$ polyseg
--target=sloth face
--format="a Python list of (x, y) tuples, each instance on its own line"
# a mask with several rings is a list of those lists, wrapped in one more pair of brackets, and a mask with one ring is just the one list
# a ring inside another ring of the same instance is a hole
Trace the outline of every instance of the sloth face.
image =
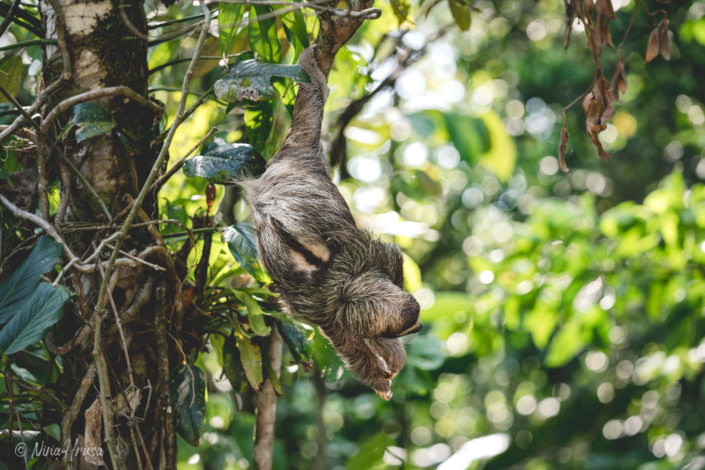
[(360, 335), (367, 338), (374, 337), (394, 338), (419, 331), (421, 326), (418, 320), (420, 308), (414, 297), (403, 290), (403, 257), (398, 246), (375, 241), (371, 245), (368, 261), (363, 268), (343, 281), (339, 290), (339, 300), (341, 307), (338, 313), (341, 322), (360, 332)]

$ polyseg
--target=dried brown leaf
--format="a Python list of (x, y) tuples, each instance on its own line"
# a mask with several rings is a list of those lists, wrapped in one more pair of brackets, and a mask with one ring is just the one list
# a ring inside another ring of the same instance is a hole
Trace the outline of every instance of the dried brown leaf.
[(565, 154), (567, 149), (567, 145), (569, 140), (569, 135), (564, 118), (563, 126), (561, 130), (560, 142), (558, 151), (559, 161), (560, 167), (563, 172), (569, 172), (569, 168), (565, 161)]
[(566, 51), (569, 46), (571, 41), (571, 37), (573, 20), (575, 16), (575, 9), (572, 3), (567, 2), (569, 1), (564, 0), (566, 21), (566, 31), (564, 44), (564, 48)]
[(658, 28), (652, 31), (649, 38), (645, 59), (646, 63), (650, 62), (658, 55), (660, 47), (660, 41)]
[(620, 59), (617, 64), (614, 75), (612, 85), (612, 91), (611, 91), (613, 100), (619, 102), (619, 91), (622, 95), (626, 94), (628, 88), (624, 61), (622, 56), (620, 54)]
[(598, 16), (604, 17), (606, 20), (613, 19), (617, 19), (611, 0), (597, 0), (597, 10)]
[(587, 16), (591, 16), (595, 6), (595, 4), (593, 0), (584, 0), (584, 6), (585, 12)]
[(670, 43), (668, 26), (670, 21), (665, 17), (658, 25), (658, 33), (660, 46), (660, 50), (661, 54), (666, 60), (670, 60)]
[(588, 135), (598, 151), (599, 156), (604, 161), (608, 161), (612, 158), (609, 153), (605, 152), (597, 135), (602, 131), (606, 129), (607, 122), (611, 119), (614, 112), (613, 103), (613, 96), (609, 89), (609, 82), (601, 75), (594, 81), (592, 91), (585, 97), (582, 104), (586, 117), (586, 128)]

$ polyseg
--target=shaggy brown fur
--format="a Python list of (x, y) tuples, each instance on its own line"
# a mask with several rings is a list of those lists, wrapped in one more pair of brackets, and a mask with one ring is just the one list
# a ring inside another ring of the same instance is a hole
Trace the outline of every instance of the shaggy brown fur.
[(398, 246), (381, 242), (357, 227), (348, 206), (331, 180), (329, 165), (320, 141), (323, 110), (328, 94), (326, 79), (319, 66), (313, 46), (302, 53), (299, 62), (311, 77), (311, 84), (301, 85), (297, 96), (291, 128), (284, 144), (268, 164), (266, 172), (259, 178), (241, 182), (254, 211), (259, 249), (265, 265), (281, 293), (284, 304), (289, 313), (319, 326), (347, 365), (360, 379), (374, 388), (385, 400), (390, 397), (390, 382), (403, 366), (406, 358), (403, 346), (397, 337), (420, 331), (419, 305), (411, 295), (403, 290), (403, 258)]

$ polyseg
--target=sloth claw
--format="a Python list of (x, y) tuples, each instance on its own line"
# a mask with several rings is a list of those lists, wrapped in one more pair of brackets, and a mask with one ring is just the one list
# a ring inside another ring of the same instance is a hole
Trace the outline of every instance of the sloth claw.
[(389, 401), (392, 397), (393, 394), (391, 390), (389, 391), (379, 391), (375, 390), (376, 394), (386, 401)]

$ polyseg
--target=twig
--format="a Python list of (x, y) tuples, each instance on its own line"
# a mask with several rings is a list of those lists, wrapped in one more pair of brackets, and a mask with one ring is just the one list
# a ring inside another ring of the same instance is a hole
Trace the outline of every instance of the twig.
[[(68, 166), (78, 177), (84, 185), (99, 203), (103, 212), (106, 216), (108, 220), (112, 220), (111, 214), (104, 202), (90, 183), (86, 178), (67, 156), (63, 152), (59, 152), (62, 159)], [(59, 221), (57, 224), (61, 222)]]
[(35, 39), (16, 43), (0, 47), (0, 52), (22, 48), (37, 45), (58, 45), (58, 41), (53, 38), (44, 38), (40, 39)]
[(21, 0), (14, 0), (10, 6), (8, 12), (0, 25), (0, 36), (2, 36), (5, 32), (9, 26), (13, 19), (15, 12), (18, 8)]
[[(68, 411), (63, 416), (61, 424), (61, 444), (62, 448), (71, 448), (71, 428), (73, 423), (79, 414), (85, 397), (94, 381), (96, 370), (95, 363), (91, 363), (88, 367), (86, 372), (75, 394), (71, 405)], [(63, 460), (64, 464), (69, 464), (71, 460), (70, 458), (74, 452), (68, 452), (64, 454)]]
[(168, 344), (166, 336), (166, 299), (165, 301), (166, 288), (164, 282), (160, 282), (156, 289), (157, 299), (155, 313), (155, 326), (159, 364), (158, 368), (161, 386), (159, 404), (166, 430), (166, 459), (165, 466), (166, 470), (171, 470), (175, 469), (176, 457), (176, 448), (173, 417), (171, 411), (171, 397), (169, 387), (169, 375)]
[(139, 38), (143, 40), (149, 40), (149, 36), (138, 29), (134, 25), (130, 20), (127, 15), (125, 8), (124, 0), (120, 0), (118, 9), (121, 17), (128, 29)]
[[(15, 407), (15, 412), (17, 417), (18, 425), (20, 433), (21, 440), (23, 445), (26, 450), (27, 448), (24, 437), (20, 416), (18, 411)], [(23, 454), (25, 465), (25, 470), (29, 470), (27, 455), (28, 452), (24, 452), (24, 456)], [(8, 435), (8, 440), (12, 441), (11, 440), (11, 435)]]
[[(104, 368), (105, 360), (101, 352), (101, 334), (102, 318), (104, 311), (96, 309), (93, 314), (94, 320), (93, 328), (94, 332), (93, 357), (96, 362), (99, 381), (100, 393), (100, 400), (102, 411), (105, 435), (105, 440), (112, 463), (113, 468), (120, 469), (123, 467), (121, 459), (119, 460), (114, 447), (113, 426), (112, 406), (108, 404), (107, 397), (110, 393), (108, 378)], [(107, 275), (102, 273), (103, 277), (102, 285), (106, 285), (106, 292), (110, 281)], [(110, 277), (117, 275), (117, 271), (114, 271)]]
[[(185, 163), (186, 159), (208, 139), (213, 133), (217, 131), (217, 127), (215, 127), (204, 137), (178, 162), (160, 178), (151, 185), (148, 191), (159, 190), (166, 180), (168, 180)], [(119, 220), (124, 215), (133, 207), (135, 201), (131, 201), (113, 220), (114, 221)], [(161, 236), (165, 237), (167, 236), (163, 235)]]
[(20, 380), (7, 376), (8, 380), (15, 383), (21, 387), (25, 388), (32, 391), (45, 394), (49, 396), (58, 402), (64, 412), (66, 408), (60, 400), (53, 394), (45, 389), (33, 387), (25, 383)]
[(65, 34), (65, 20), (63, 12), (57, 0), (48, 0), (55, 12), (57, 25), (56, 29), (58, 41), (58, 45), (62, 55), (64, 72), (62, 77), (64, 81), (68, 81), (72, 78), (71, 59), (70, 54), (66, 43)]
[[(120, 254), (121, 253), (129, 258), (133, 259), (138, 262), (150, 267), (156, 270), (162, 271), (166, 271), (166, 269), (162, 267), (145, 261), (126, 252), (122, 250), (120, 250)], [(106, 243), (106, 246), (114, 250), (114, 246)]]

